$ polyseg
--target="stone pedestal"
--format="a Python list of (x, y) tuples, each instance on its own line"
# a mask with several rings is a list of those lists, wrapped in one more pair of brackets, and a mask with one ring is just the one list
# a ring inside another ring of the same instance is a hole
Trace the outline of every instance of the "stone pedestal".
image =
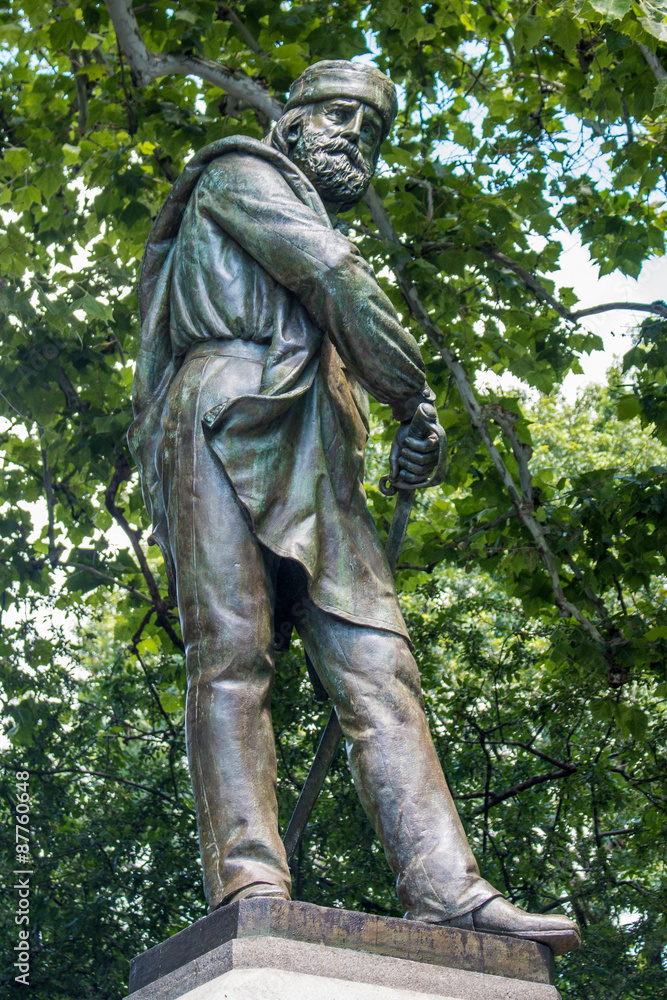
[(547, 947), (528, 941), (276, 899), (243, 900), (220, 909), (131, 961), (129, 1000), (561, 1000), (553, 982), (553, 956)]

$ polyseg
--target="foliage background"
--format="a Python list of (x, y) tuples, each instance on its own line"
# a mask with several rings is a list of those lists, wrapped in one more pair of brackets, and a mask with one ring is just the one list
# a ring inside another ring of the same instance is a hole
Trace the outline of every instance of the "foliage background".
[[(217, 137), (238, 132), (262, 137), (294, 77), (317, 58), (372, 57), (400, 86), (401, 110), (372, 194), (346, 221), (423, 350), (451, 445), (447, 485), (420, 499), (397, 580), (422, 665), (430, 719), (444, 766), (485, 874), (519, 904), (535, 910), (563, 909), (581, 921), (586, 949), (559, 962), (560, 990), (567, 999), (656, 998), (665, 985), (666, 715), (667, 306), (644, 303), (635, 345), (603, 389), (591, 391), (573, 407), (557, 400), (558, 385), (600, 341), (577, 322), (591, 309), (569, 289), (555, 290), (563, 232), (576, 232), (603, 273), (638, 274), (644, 262), (664, 254), (667, 12), (659, 1), (573, 0), (566, 2), (342, 2), (137, 3), (0, 3), (0, 210), (0, 399), (2, 462), (0, 590), (2, 709), (6, 738), (0, 782), (4, 855), (12, 869), (17, 769), (30, 769), (32, 802), (31, 986), (13, 984), (13, 908), (2, 908), (2, 977), (10, 993), (46, 998), (123, 997), (129, 958), (203, 914), (191, 797), (184, 756), (182, 644), (158, 557), (147, 545), (148, 524), (125, 442), (137, 326), (136, 273), (151, 221), (189, 155)], [(341, 753), (306, 835), (294, 876), (297, 898), (398, 915), (386, 864), (354, 797)], [(287, 822), (328, 708), (313, 703), (297, 648), (278, 659), (274, 716), (281, 768), (281, 822)], [(392, 507), (374, 488), (393, 431), (386, 408), (375, 406), (368, 495), (381, 530), (386, 530)], [(511, 375), (521, 391), (482, 390), (481, 374)], [(604, 305), (612, 330), (624, 314)]]

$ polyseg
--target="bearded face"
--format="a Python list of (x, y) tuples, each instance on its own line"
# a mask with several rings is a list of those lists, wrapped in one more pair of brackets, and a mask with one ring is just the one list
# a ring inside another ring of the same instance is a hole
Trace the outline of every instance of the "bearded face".
[(337, 205), (354, 204), (361, 200), (370, 183), (374, 172), (357, 145), (341, 135), (333, 136), (316, 127), (310, 120), (306, 119), (301, 123), (297, 140), (290, 152), (290, 158), (311, 181), (324, 201)]

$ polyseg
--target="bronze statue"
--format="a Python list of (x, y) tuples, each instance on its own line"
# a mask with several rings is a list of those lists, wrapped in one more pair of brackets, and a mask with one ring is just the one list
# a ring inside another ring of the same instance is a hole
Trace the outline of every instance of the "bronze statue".
[(435, 417), (426, 441), (407, 435), (416, 407), (433, 400), (418, 347), (355, 246), (336, 225), (336, 212), (357, 202), (366, 190), (397, 111), (395, 87), (377, 68), (358, 63), (325, 60), (307, 69), (292, 87), (284, 114), (263, 142), (241, 136), (220, 139), (197, 154), (179, 177), (153, 227), (145, 252), (140, 286), (141, 336), (134, 386), (135, 417), (129, 440), (180, 614), (187, 659), (187, 745), (197, 812), (206, 896), (211, 909), (244, 897), (290, 895), (290, 876), (277, 822), (275, 753), (270, 708), (274, 639), (280, 621), (295, 627), (340, 720), (356, 789), (387, 854), (407, 918), (536, 939), (561, 952), (579, 946), (578, 928), (563, 915), (530, 915), (508, 903), (479, 873), (433, 746), (422, 704), (419, 676), (383, 549), (365, 501), (362, 480), (369, 393), (390, 406), (399, 424), (391, 454), (394, 481), (412, 487), (426, 483), (437, 462), (441, 432)]

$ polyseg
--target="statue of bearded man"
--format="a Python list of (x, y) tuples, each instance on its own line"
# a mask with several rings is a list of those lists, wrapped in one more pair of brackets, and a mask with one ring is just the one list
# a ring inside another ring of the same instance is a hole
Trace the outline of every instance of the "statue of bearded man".
[(243, 136), (221, 139), (195, 155), (175, 184), (153, 227), (146, 249), (140, 285), (141, 335), (133, 392), (135, 415), (129, 438), (182, 623), (188, 678), (186, 718), (187, 748), (196, 804), (205, 889), (210, 909), (245, 897), (290, 895), (290, 875), (278, 828), (275, 753), (270, 707), (276, 633), (285, 622), (301, 636), (315, 680), (327, 691), (342, 727), (355, 786), (397, 878), (397, 893), (408, 918), (530, 938), (563, 952), (578, 945), (577, 926), (561, 915), (531, 915), (509, 904), (479, 873), (435, 752), (422, 704), (419, 675), (381, 542), (367, 508), (362, 483), (369, 394), (390, 406), (399, 425), (392, 450), (393, 480), (410, 487), (426, 484), (437, 462), (441, 432), (434, 414), (429, 438), (418, 441), (407, 432), (418, 405), (433, 401), (419, 349), (356, 247), (336, 225), (335, 213), (362, 199), (397, 111), (395, 86), (371, 65), (327, 60), (308, 68), (292, 86), (285, 112), (263, 143)]

